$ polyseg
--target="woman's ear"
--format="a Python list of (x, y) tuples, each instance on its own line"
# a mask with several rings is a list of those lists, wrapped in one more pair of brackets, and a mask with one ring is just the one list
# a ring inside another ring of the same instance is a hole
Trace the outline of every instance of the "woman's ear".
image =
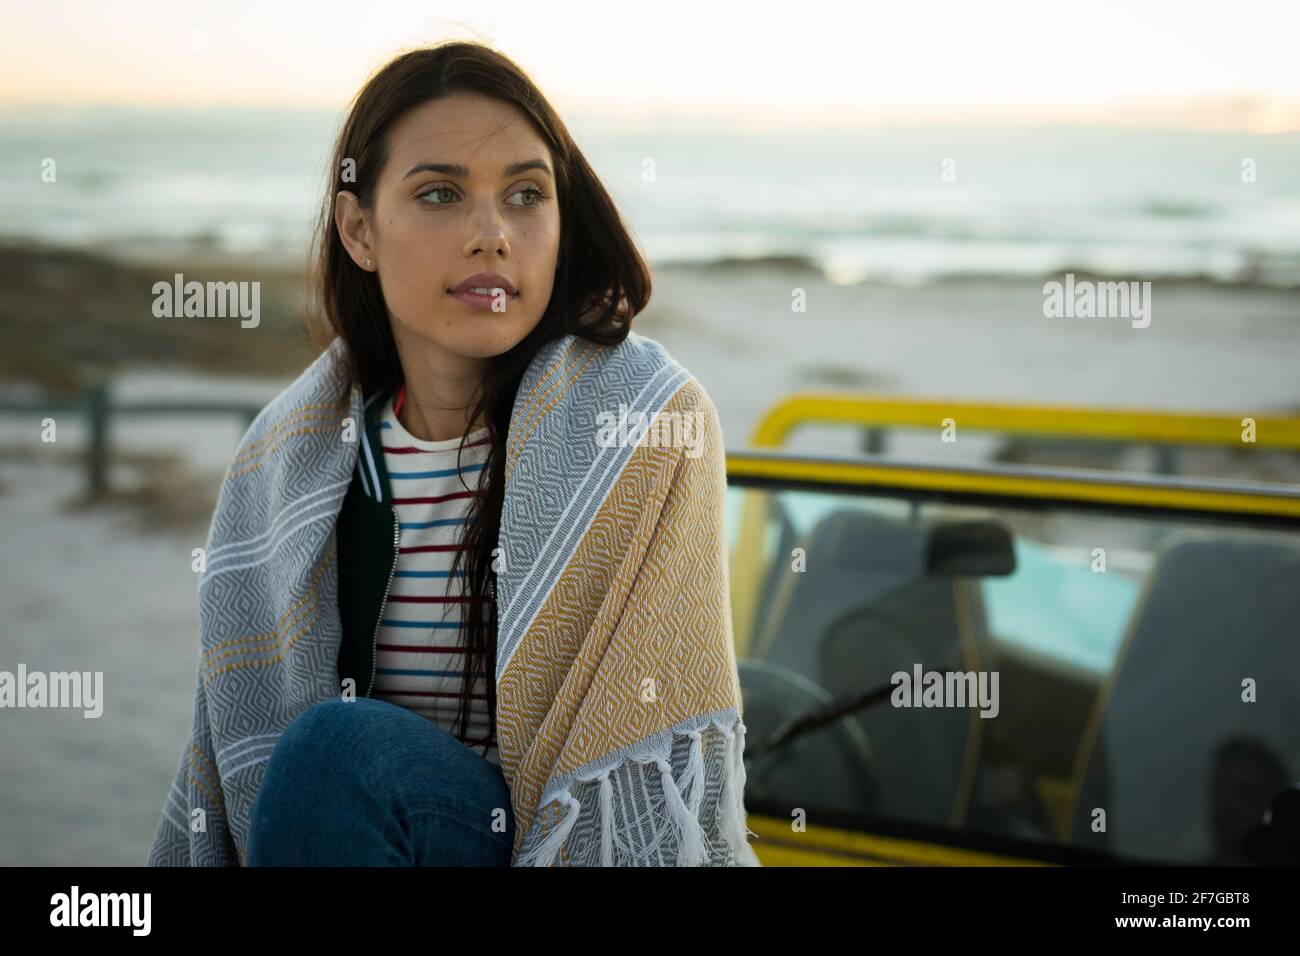
[(335, 225), (342, 243), (350, 256), (359, 267), (367, 271), (372, 271), (375, 267), (372, 237), (366, 215), (355, 194), (349, 191), (340, 191), (336, 197), (334, 216)]

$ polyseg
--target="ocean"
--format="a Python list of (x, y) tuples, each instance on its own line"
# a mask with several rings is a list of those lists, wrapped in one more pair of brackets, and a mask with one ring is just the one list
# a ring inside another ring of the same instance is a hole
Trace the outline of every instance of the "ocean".
[[(1300, 284), (1300, 134), (1256, 135), (1246, 133), (1077, 128), (960, 129), (902, 128), (855, 131), (733, 133), (673, 129), (614, 134), (582, 119), (568, 121), (575, 137), (618, 204), (653, 265), (770, 258), (806, 263), (835, 284), (874, 283), (914, 287), (950, 277), (1019, 278), (1078, 273), (1151, 279), (1194, 279), (1289, 288)], [(236, 110), (174, 111), (101, 108), (0, 114), (0, 237), (77, 247), (223, 253), (287, 259), (304, 255), (317, 214), (333, 133), (342, 117), (329, 112)], [(42, 181), (52, 159), (54, 182)]]

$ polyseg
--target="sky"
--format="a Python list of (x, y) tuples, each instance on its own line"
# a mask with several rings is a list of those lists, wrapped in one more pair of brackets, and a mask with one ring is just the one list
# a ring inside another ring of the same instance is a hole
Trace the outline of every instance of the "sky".
[(720, 118), (740, 126), (850, 126), (873, 122), (974, 123), (1103, 122), (1277, 132), (1300, 129), (1300, 1), (1279, 0), (1233, 5), (1203, 0), (1097, 2), (828, 2), (717, 4), (694, 2), (433, 2), (429, 0), (187, 3), (176, 0), (125, 0), (116, 3), (0, 0), (0, 107), (99, 106), (343, 108), (370, 73), (403, 49), (451, 37), (486, 41), (522, 65), (561, 112), (612, 118), (701, 120)]

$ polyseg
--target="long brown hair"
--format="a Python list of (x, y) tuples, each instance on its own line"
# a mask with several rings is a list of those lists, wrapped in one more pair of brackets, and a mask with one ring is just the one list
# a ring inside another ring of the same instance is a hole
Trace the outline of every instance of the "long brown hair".
[(497, 547), (504, 494), (505, 451), (513, 405), (520, 380), (539, 348), (570, 333), (600, 345), (615, 346), (628, 336), (632, 319), (647, 305), (651, 292), (651, 274), (611, 199), (551, 105), (522, 69), (501, 53), (474, 42), (448, 41), (398, 55), (375, 73), (354, 98), (333, 150), (330, 181), (322, 203), (313, 252), (311, 333), (319, 346), (342, 337), (356, 381), (365, 396), (403, 385), (403, 374), (377, 275), (359, 268), (343, 247), (334, 224), (335, 202), (341, 189), (355, 193), (362, 208), (373, 210), (376, 182), (389, 157), (388, 133), (407, 112), (428, 102), (461, 92), (483, 94), (512, 105), (528, 119), (552, 152), (561, 222), (558, 255), (551, 301), (536, 327), (516, 346), (492, 360), (467, 423), (486, 419), (491, 446), (452, 567), (463, 571), (465, 665), (458, 734), (466, 734), (477, 673), (486, 672), (490, 720), (488, 741), (496, 734), (496, 656), (497, 616), (493, 550)]

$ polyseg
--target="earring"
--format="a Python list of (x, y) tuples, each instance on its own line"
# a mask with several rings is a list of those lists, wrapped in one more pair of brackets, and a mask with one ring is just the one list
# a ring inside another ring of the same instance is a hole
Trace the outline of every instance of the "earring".
[(371, 268), (372, 264), (372, 259), (369, 257), (365, 257), (364, 264), (367, 269)]

